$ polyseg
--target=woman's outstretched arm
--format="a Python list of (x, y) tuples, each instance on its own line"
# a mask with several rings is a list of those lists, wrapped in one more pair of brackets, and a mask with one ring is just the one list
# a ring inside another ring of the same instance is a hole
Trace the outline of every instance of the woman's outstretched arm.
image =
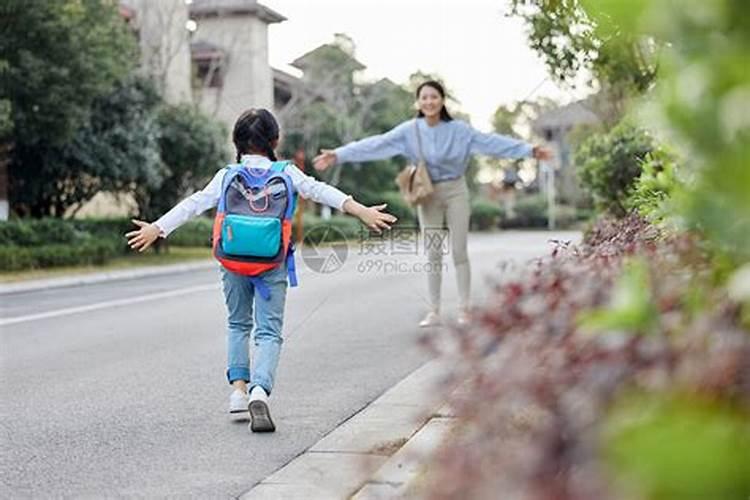
[(526, 158), (534, 158), (542, 160), (550, 159), (551, 155), (548, 149), (538, 146), (507, 136), (495, 133), (484, 133), (476, 130), (466, 124), (469, 129), (470, 141), (470, 152), (501, 158), (511, 158), (515, 159)]

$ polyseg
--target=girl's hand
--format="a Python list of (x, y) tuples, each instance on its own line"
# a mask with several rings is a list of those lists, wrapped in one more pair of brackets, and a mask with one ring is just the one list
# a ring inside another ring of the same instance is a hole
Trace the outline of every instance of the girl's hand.
[(141, 252), (145, 251), (148, 248), (157, 240), (160, 235), (161, 231), (159, 227), (152, 223), (148, 223), (144, 221), (133, 219), (132, 221), (135, 225), (140, 226), (138, 230), (129, 232), (124, 235), (128, 238), (128, 245), (134, 250)]
[(542, 146), (534, 146), (532, 153), (533, 158), (544, 161), (545, 160), (550, 160), (552, 157), (552, 153), (549, 149)]
[(337, 157), (335, 151), (327, 149), (322, 149), (320, 154), (313, 159), (313, 165), (315, 169), (319, 171), (323, 171), (333, 165), (337, 163)]
[(345, 202), (343, 207), (345, 211), (357, 217), (370, 229), (380, 234), (383, 229), (390, 229), (391, 225), (397, 221), (396, 217), (383, 211), (387, 205), (385, 204), (369, 207), (362, 205), (351, 198)]

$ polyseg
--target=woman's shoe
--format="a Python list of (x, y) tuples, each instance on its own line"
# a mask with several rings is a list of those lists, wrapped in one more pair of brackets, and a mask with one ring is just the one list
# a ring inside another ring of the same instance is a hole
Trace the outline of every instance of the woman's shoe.
[(462, 327), (467, 326), (471, 321), (471, 314), (469, 310), (467, 309), (463, 309), (459, 311), (457, 318), (457, 324)]
[(440, 316), (437, 312), (431, 311), (419, 322), (419, 327), (425, 328), (426, 327), (438, 326), (442, 324)]

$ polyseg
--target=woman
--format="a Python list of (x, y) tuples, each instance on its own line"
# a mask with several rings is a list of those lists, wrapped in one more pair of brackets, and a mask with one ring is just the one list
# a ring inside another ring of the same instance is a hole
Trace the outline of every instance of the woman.
[(418, 216), (428, 256), (428, 282), (430, 309), (419, 325), (425, 327), (440, 324), (440, 298), (442, 255), (442, 244), (433, 236), (447, 225), (456, 272), (460, 303), (458, 320), (462, 325), (468, 321), (470, 292), (470, 267), (467, 250), (467, 238), (470, 214), (469, 193), (464, 175), (471, 154), (478, 153), (501, 158), (524, 158), (549, 159), (549, 150), (501, 135), (480, 133), (465, 122), (453, 119), (445, 107), (445, 92), (441, 84), (435, 81), (426, 81), (419, 86), (416, 92), (418, 114), (416, 118), (402, 123), (384, 134), (370, 137), (330, 150), (323, 150), (314, 160), (315, 168), (322, 171), (337, 163), (360, 162), (383, 159), (402, 154), (415, 162), (421, 155), (426, 162), (435, 190), (430, 199), (418, 206)]

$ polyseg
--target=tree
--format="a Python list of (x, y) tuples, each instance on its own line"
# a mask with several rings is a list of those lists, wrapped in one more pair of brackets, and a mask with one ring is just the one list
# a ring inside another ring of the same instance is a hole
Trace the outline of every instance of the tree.
[(71, 0), (50, 2), (46, 0), (5, 0), (0, 7), (0, 52), (5, 61), (0, 89), (0, 100), (9, 103), (12, 130), (4, 140), (8, 150), (12, 146), (9, 169), (11, 203), (16, 211), (36, 216), (60, 214), (59, 198), (57, 194), (60, 176), (67, 177), (71, 173), (61, 171), (56, 165), (60, 157), (60, 149), (70, 142), (78, 131), (88, 121), (94, 100), (110, 91), (117, 82), (130, 72), (137, 58), (136, 45), (133, 37), (120, 17), (115, 0)]
[[(385, 132), (411, 114), (413, 99), (408, 91), (386, 79), (371, 83), (356, 83), (353, 75), (364, 67), (354, 57), (355, 45), (347, 35), (338, 34), (333, 44), (324, 45), (307, 54), (296, 63), (304, 70), (304, 75), (291, 100), (280, 113), (286, 136), (285, 144), (294, 149), (304, 144), (308, 157), (314, 156), (321, 147), (332, 147), (350, 142), (365, 136)], [(373, 193), (396, 190), (393, 181), (399, 165), (392, 162), (378, 162), (374, 168), (363, 168), (356, 166), (341, 168), (340, 164), (324, 175), (327, 181), (367, 200), (377, 198)]]
[[(558, 81), (574, 86), (577, 79), (585, 70), (592, 75), (591, 86), (597, 87), (606, 94), (609, 99), (618, 104), (618, 119), (621, 115), (629, 96), (643, 93), (653, 86), (657, 71), (656, 56), (658, 47), (652, 37), (622, 33), (620, 29), (605, 12), (598, 8), (598, 2), (571, 0), (511, 0), (511, 13), (524, 19), (528, 27), (528, 43), (544, 60), (552, 76)], [(611, 125), (619, 120), (607, 120)]]
[(152, 220), (163, 214), (188, 193), (204, 185), (217, 170), (225, 165), (225, 141), (226, 133), (223, 126), (191, 105), (181, 104), (179, 105), (166, 105), (159, 111), (157, 123), (160, 133), (158, 143), (162, 163), (165, 170), (163, 179), (161, 183), (146, 182), (136, 187), (135, 196), (139, 207), (140, 217)]
[(69, 207), (79, 208), (100, 191), (121, 192), (132, 190), (134, 185), (158, 187), (167, 173), (161, 162), (159, 144), (160, 130), (156, 119), (158, 109), (162, 102), (153, 82), (143, 77), (130, 77), (116, 86), (113, 92), (94, 101), (88, 123), (78, 130), (72, 141), (59, 149), (57, 161), (48, 166), (47, 171), (56, 173), (57, 189), (53, 198), (57, 213), (65, 213)]

